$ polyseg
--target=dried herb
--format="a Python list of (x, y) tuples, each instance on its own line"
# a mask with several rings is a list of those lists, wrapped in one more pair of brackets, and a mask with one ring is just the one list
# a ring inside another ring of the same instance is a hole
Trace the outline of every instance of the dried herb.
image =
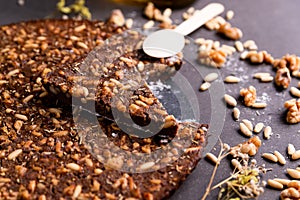
[(92, 17), (88, 7), (85, 6), (85, 0), (74, 0), (76, 1), (72, 4), (68, 6), (66, 6), (66, 4), (65, 0), (59, 0), (59, 1), (56, 6), (59, 12), (60, 12), (67, 15), (73, 14), (82, 16), (83, 17), (89, 19)]
[[(262, 167), (257, 166), (255, 159), (250, 160), (249, 152), (243, 152), (243, 146), (255, 143), (256, 144), (259, 142), (257, 138), (252, 138), (247, 141), (243, 143), (236, 146), (230, 148), (229, 145), (225, 144), (220, 141), (221, 148), (218, 157), (217, 162), (215, 166), (212, 174), (211, 179), (208, 185), (205, 193), (201, 200), (205, 200), (213, 189), (221, 188), (218, 196), (218, 200), (235, 200), (255, 198), (264, 192), (263, 183), (260, 179), (260, 175), (265, 172), (269, 170)], [(211, 186), (220, 163), (223, 158), (228, 156), (232, 156), (236, 162), (232, 162), (235, 168), (230, 176), (216, 185), (212, 187)], [(261, 145), (258, 145), (257, 148)]]

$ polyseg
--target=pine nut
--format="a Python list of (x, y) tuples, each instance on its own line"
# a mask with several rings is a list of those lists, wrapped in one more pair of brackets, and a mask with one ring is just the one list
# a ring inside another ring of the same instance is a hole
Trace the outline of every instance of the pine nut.
[(53, 136), (56, 137), (61, 137), (65, 136), (69, 134), (69, 131), (65, 130), (61, 130), (63, 131), (57, 131), (53, 133)]
[(286, 186), (291, 182), (290, 180), (286, 179), (278, 178), (274, 178), (274, 180)]
[(254, 78), (261, 79), (263, 77), (267, 77), (271, 76), (270, 73), (264, 72), (257, 72), (259, 73), (255, 73), (253, 76)]
[(201, 84), (200, 89), (202, 91), (206, 91), (208, 89), (210, 89), (208, 88), (212, 85), (208, 82), (203, 82), (205, 83)]
[(233, 76), (227, 76), (224, 80), (224, 82), (229, 83), (236, 83), (240, 82), (240, 78)]
[(248, 53), (248, 51), (244, 51), (242, 54), (241, 52), (240, 59), (245, 60), (248, 56), (249, 51)]
[(242, 168), (242, 166), (240, 162), (236, 159), (232, 159), (231, 162), (231, 163), (236, 169), (241, 170)]
[(81, 168), (78, 164), (74, 163), (69, 163), (65, 166), (68, 168), (75, 171), (80, 171), (81, 169)]
[(287, 172), (292, 178), (296, 179), (300, 179), (300, 171), (299, 171), (295, 169), (288, 168), (287, 171)]
[(236, 107), (234, 108), (233, 109), (233, 116), (236, 121), (238, 121), (240, 116), (240, 110)]
[(126, 28), (131, 29), (133, 25), (133, 19), (129, 18), (127, 20), (126, 18), (125, 24)]
[(250, 137), (252, 136), (252, 131), (249, 130), (247, 126), (243, 123), (240, 123), (240, 130), (245, 136)]
[(79, 196), (82, 190), (82, 186), (81, 185), (77, 185), (73, 193), (72, 198), (75, 199)]
[(215, 41), (213, 44), (213, 49), (219, 49), (220, 47), (220, 42), (219, 41)]
[(155, 23), (153, 20), (150, 20), (143, 25), (143, 29), (149, 29), (153, 27)]
[(199, 45), (203, 45), (205, 43), (205, 39), (203, 38), (197, 38), (195, 41), (195, 43)]
[(217, 164), (218, 163), (218, 159), (215, 155), (211, 153), (207, 153), (206, 156), (206, 158), (214, 164)]
[(242, 121), (247, 127), (250, 131), (253, 131), (253, 127), (252, 122), (246, 119), (243, 119)]
[(221, 49), (225, 51), (228, 55), (232, 55), (235, 51), (236, 53), (236, 49), (234, 47), (227, 45), (223, 44), (221, 47)]
[(140, 170), (146, 170), (151, 168), (156, 164), (153, 162), (149, 162), (145, 163), (139, 166)]
[(255, 42), (252, 40), (249, 40), (245, 41), (243, 45), (245, 49), (246, 48), (250, 48), (248, 47), (255, 45)]
[(286, 163), (286, 161), (284, 157), (280, 152), (276, 150), (275, 152), (274, 150), (274, 155), (278, 158), (278, 162), (283, 165), (287, 164)]
[(236, 41), (235, 44), (235, 46), (238, 52), (243, 52), (244, 50), (243, 44), (239, 41)]
[(27, 116), (20, 114), (15, 114), (14, 116), (19, 119), (25, 121), (29, 120), (28, 119)]
[(170, 17), (172, 13), (172, 9), (168, 8), (166, 8), (163, 12), (163, 16), (168, 17)]
[(32, 98), (33, 100), (34, 95), (29, 95), (23, 99), (23, 103), (28, 103)]
[(218, 74), (216, 73), (210, 73), (206, 75), (204, 79), (205, 82), (211, 82), (215, 81), (218, 77)]
[(282, 190), (283, 188), (283, 184), (281, 184), (281, 183), (271, 179), (267, 179), (269, 180), (267, 181), (269, 186), (275, 189)]
[(248, 49), (251, 50), (258, 50), (258, 48), (256, 44), (253, 44), (249, 46)]
[(254, 132), (257, 133), (261, 132), (262, 128), (263, 130), (264, 124), (260, 122), (261, 123), (257, 123), (254, 128)]
[(292, 155), (292, 159), (295, 160), (296, 160), (300, 159), (300, 150), (295, 151)]
[(270, 139), (270, 137), (272, 134), (272, 128), (270, 126), (266, 126), (268, 127), (265, 127), (264, 131), (264, 135), (265, 139)]
[(290, 154), (290, 156), (296, 152), (295, 148), (293, 144), (288, 144), (287, 150), (288, 154), (289, 156)]
[(292, 95), (297, 97), (300, 98), (300, 90), (299, 89), (295, 87), (291, 87), (290, 90), (290, 92)]
[(278, 162), (278, 159), (274, 154), (270, 153), (264, 153), (263, 152), (262, 157), (270, 161), (274, 162)]
[(235, 107), (237, 104), (237, 102), (235, 98), (227, 94), (225, 94), (224, 97), (226, 103), (231, 106)]
[(226, 19), (229, 20), (231, 20), (234, 16), (234, 12), (232, 10), (228, 10), (230, 11), (227, 11), (226, 15)]
[(262, 76), (260, 79), (261, 82), (271, 82), (275, 79), (271, 76)]
[(262, 109), (267, 107), (267, 103), (261, 102), (255, 102), (251, 107), (253, 108)]

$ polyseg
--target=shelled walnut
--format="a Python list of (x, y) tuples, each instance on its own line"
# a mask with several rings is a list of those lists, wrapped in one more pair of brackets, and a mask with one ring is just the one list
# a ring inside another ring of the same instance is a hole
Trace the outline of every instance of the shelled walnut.
[(291, 81), (291, 78), (289, 69), (286, 67), (282, 68), (279, 68), (276, 73), (275, 82), (277, 86), (282, 87), (285, 89), (288, 88), (289, 85)]
[(227, 23), (222, 24), (217, 31), (220, 33), (221, 33), (228, 38), (233, 40), (237, 40), (241, 38), (243, 35), (242, 31), (238, 28), (236, 27), (232, 27), (230, 23), (226, 22)]
[(285, 108), (289, 109), (288, 110), (287, 114), (286, 119), (288, 123), (293, 123), (291, 124), (299, 123), (300, 121), (300, 99), (296, 100), (297, 99), (293, 99), (286, 101), (284, 104)]
[(286, 200), (299, 199), (300, 197), (300, 182), (298, 181), (290, 181), (287, 185), (287, 189), (286, 189), (282, 191), (281, 192), (280, 196), (282, 200)]
[(276, 59), (273, 64), (274, 67), (278, 69), (279, 68), (283, 68), (287, 67), (290, 71), (298, 71), (300, 68), (300, 57), (297, 56), (293, 54), (293, 55), (288, 54), (284, 56), (280, 59)]
[(244, 104), (247, 106), (251, 106), (255, 103), (256, 99), (256, 88), (253, 86), (249, 86), (249, 88), (243, 88), (240, 90), (240, 94), (243, 98), (244, 96)]
[(249, 59), (250, 62), (254, 64), (263, 64), (261, 63), (272, 64), (274, 61), (274, 59), (271, 54), (270, 54), (266, 51), (258, 51), (260, 52), (254, 51), (249, 51), (246, 56), (241, 59), (245, 58), (243, 59)]

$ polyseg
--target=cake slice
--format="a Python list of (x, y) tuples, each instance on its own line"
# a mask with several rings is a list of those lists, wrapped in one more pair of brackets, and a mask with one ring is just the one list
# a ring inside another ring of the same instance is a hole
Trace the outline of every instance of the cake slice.
[[(84, 114), (74, 115), (71, 106), (67, 104), (63, 105), (56, 103), (57, 99), (47, 95), (46, 85), (43, 81), (45, 69), (50, 69), (63, 77), (68, 73), (74, 73), (78, 68), (73, 68), (73, 72), (61, 66), (70, 66), (83, 60), (94, 46), (102, 43), (104, 39), (115, 33), (124, 31), (121, 27), (100, 22), (65, 20), (41, 20), (7, 25), (0, 27), (0, 60), (0, 191), (0, 199), (111, 199), (165, 199), (171, 195), (194, 169), (201, 157), (201, 151), (205, 145), (207, 126), (196, 123), (177, 123), (169, 129), (162, 129), (160, 134), (144, 139), (128, 134), (122, 130), (116, 122), (102, 117), (96, 118), (94, 114)], [(122, 171), (119, 164), (123, 161), (114, 157), (116, 148), (122, 149), (126, 152), (147, 155), (160, 149), (169, 149), (172, 154), (165, 155), (153, 164), (140, 158), (133, 171), (129, 161), (124, 167), (130, 167), (128, 171)], [(91, 140), (94, 136), (99, 136), (99, 129), (105, 134), (98, 138), (106, 137), (114, 147), (100, 154)], [(45, 98), (54, 103), (45, 104)], [(83, 42), (81, 34), (88, 39)], [(81, 115), (84, 121), (77, 121)], [(57, 94), (69, 94), (59, 91)], [(175, 140), (179, 136), (184, 140)], [(57, 91), (49, 86), (49, 90)], [(93, 129), (96, 124), (99, 128)]]

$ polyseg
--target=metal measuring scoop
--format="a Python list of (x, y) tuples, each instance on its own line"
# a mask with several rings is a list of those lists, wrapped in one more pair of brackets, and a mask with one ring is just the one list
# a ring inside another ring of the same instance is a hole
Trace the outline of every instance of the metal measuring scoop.
[(202, 9), (198, 11), (196, 11), (194, 15), (179, 25), (174, 29), (166, 29), (157, 31), (151, 34), (144, 40), (143, 45), (143, 49), (146, 54), (152, 57), (161, 58), (169, 57), (176, 54), (181, 51), (184, 47), (185, 43), (185, 36), (191, 33), (197, 29), (211, 19), (224, 11), (224, 5), (217, 3), (210, 3)]

